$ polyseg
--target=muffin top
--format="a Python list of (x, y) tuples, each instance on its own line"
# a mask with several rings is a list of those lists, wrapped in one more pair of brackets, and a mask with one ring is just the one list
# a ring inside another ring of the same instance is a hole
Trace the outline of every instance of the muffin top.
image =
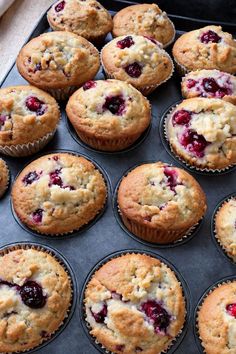
[(105, 35), (111, 31), (113, 25), (111, 16), (108, 12), (98, 1), (94, 0), (68, 0), (64, 1), (59, 1), (54, 4), (48, 12), (47, 16), (49, 23), (54, 29), (63, 31), (69, 31), (81, 36), (87, 39), (92, 41), (101, 36)]
[(216, 98), (224, 99), (226, 101), (236, 104), (236, 77), (228, 73), (222, 72), (218, 70), (207, 70), (203, 69), (203, 70), (194, 71), (189, 73), (183, 78), (181, 86), (182, 88), (182, 93), (185, 98), (199, 97)]
[(187, 71), (202, 69), (217, 69), (234, 74), (236, 73), (236, 43), (231, 34), (222, 31), (221, 26), (213, 26), (211, 25), (183, 34), (175, 43), (173, 47), (173, 53), (174, 57), (178, 63), (184, 66)]
[(130, 219), (151, 228), (159, 228), (169, 230), (176, 230), (189, 228), (198, 222), (204, 214), (206, 209), (206, 198), (204, 193), (197, 181), (189, 174), (184, 170), (171, 166), (169, 166), (161, 162), (140, 165), (127, 174), (122, 180), (118, 190), (118, 203), (120, 212)]
[(83, 131), (94, 136), (112, 139), (125, 137), (146, 129), (150, 123), (151, 109), (148, 100), (137, 90), (128, 83), (117, 80), (102, 80), (98, 81), (90, 81), (72, 95), (68, 103), (66, 111), (73, 125)]
[(235, 229), (236, 223), (236, 198), (232, 198), (224, 203), (220, 208), (216, 215), (215, 222), (215, 226), (216, 236), (222, 246), (228, 255), (236, 262), (236, 227)]
[(9, 180), (9, 171), (8, 167), (6, 163), (3, 159), (0, 158), (0, 198), (3, 195), (7, 188)]
[(202, 344), (207, 354), (233, 354), (236, 350), (236, 341), (235, 337), (236, 327), (236, 281), (231, 281), (233, 282), (224, 283), (213, 290), (205, 299), (198, 313), (198, 320), (199, 332)]
[(175, 34), (175, 29), (173, 24), (170, 20), (165, 12), (162, 12), (160, 8), (155, 4), (139, 4), (126, 7), (120, 11), (114, 16), (113, 21), (113, 34), (115, 37), (130, 34), (134, 34), (147, 36), (154, 39), (163, 44), (164, 47), (171, 43), (174, 38)]
[(93, 219), (102, 208), (106, 199), (106, 186), (103, 178), (101, 174), (91, 162), (82, 157), (66, 153), (59, 153), (46, 155), (32, 162), (26, 167), (22, 171), (17, 178), (12, 189), (12, 199), (14, 210), (22, 222), (32, 229), (42, 233), (53, 235), (67, 233), (78, 229)]
[(99, 69), (99, 54), (96, 48), (84, 38), (72, 33), (63, 31), (56, 31), (42, 34), (38, 37), (34, 38), (22, 48), (17, 58), (17, 66), (20, 73), (26, 80), (40, 88), (62, 88), (73, 85), (78, 86), (91, 79), (94, 77)]
[(66, 316), (71, 300), (71, 285), (70, 279), (63, 267), (54, 257), (46, 252), (31, 248), (29, 245), (27, 249), (13, 249), (4, 254), (0, 258), (0, 330), (0, 352), (10, 352), (23, 351), (39, 345), (44, 340), (50, 338), (51, 334), (56, 331), (63, 321)]
[(185, 301), (183, 295), (181, 286), (172, 270), (159, 260), (144, 254), (127, 254), (110, 260), (97, 271), (89, 282), (85, 292), (86, 319), (89, 323), (91, 327), (91, 335), (95, 337), (105, 348), (114, 353), (122, 353), (127, 354), (141, 352), (144, 354), (154, 354), (159, 353), (168, 348), (174, 339), (179, 333), (184, 324), (185, 314)]
[(174, 151), (188, 162), (201, 167), (213, 169), (222, 169), (236, 163), (236, 107), (232, 104), (219, 99), (198, 98), (186, 99), (174, 109), (169, 118), (167, 123), (168, 137), (170, 143)]
[(173, 64), (167, 52), (161, 48), (159, 44), (155, 40), (146, 38), (145, 36), (130, 35), (128, 36), (123, 36), (115, 38), (102, 49), (101, 58), (105, 71), (115, 79), (119, 79), (123, 81), (126, 81), (138, 89), (148, 86), (156, 86), (166, 80), (171, 76), (173, 69)]
[(32, 86), (14, 86), (0, 89), (0, 145), (9, 145), (24, 144), (32, 142), (45, 136), (45, 135), (54, 131), (59, 121), (60, 113), (58, 105), (55, 99), (43, 91)]

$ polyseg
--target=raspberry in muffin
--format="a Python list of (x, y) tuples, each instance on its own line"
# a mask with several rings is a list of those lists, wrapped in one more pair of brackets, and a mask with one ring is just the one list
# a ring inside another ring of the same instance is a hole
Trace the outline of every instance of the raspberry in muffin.
[(206, 209), (206, 198), (204, 193), (197, 181), (189, 174), (185, 171), (176, 167), (169, 166), (161, 162), (144, 164), (135, 168), (124, 177), (121, 182), (118, 189), (117, 198), (119, 211), (123, 222), (127, 229), (140, 238), (146, 241), (165, 244), (179, 240), (189, 233), (197, 223), (201, 220), (205, 213)]
[(193, 98), (185, 100), (175, 108), (169, 116), (166, 125), (168, 139), (171, 147), (175, 154), (189, 164), (202, 169), (206, 169), (217, 170), (224, 169), (236, 163), (236, 107), (232, 104), (219, 99), (197, 98)]
[(22, 223), (33, 230), (41, 233), (50, 235), (65, 234), (79, 229), (95, 218), (98, 213), (102, 210), (106, 200), (107, 191), (105, 182), (102, 175), (91, 162), (84, 158), (68, 153), (58, 153), (43, 156), (32, 162), (26, 167), (22, 171), (18, 176), (12, 188), (12, 198), (13, 208), (16, 214)]
[(173, 70), (173, 64), (171, 59), (167, 52), (160, 47), (160, 44), (153, 39), (147, 38), (143, 36), (133, 35), (128, 35), (115, 38), (104, 47), (101, 52), (101, 61), (106, 74), (110, 78), (121, 80), (130, 83), (144, 94), (146, 95), (152, 92), (158, 86), (169, 79), (171, 77)]
[(222, 247), (229, 257), (233, 259), (234, 262), (236, 262), (236, 197), (233, 197), (222, 204), (220, 208), (217, 212), (215, 219), (215, 234), (217, 239)]
[(150, 125), (151, 113), (150, 103), (141, 93), (128, 83), (117, 80), (101, 80), (99, 81), (90, 81), (84, 84), (84, 86), (74, 93), (70, 98), (66, 109), (68, 117), (82, 141), (97, 149), (105, 151), (118, 151), (126, 148), (134, 143), (146, 129)]
[(63, 1), (59, 0), (50, 9), (47, 14), (48, 21), (52, 29), (58, 31), (67, 31), (72, 32), (85, 38), (95, 44), (100, 44), (105, 38), (108, 33), (112, 30), (113, 24), (111, 16), (107, 10), (96, 0), (69, 0)]
[(155, 40), (161, 43), (165, 47), (172, 43), (175, 37), (175, 28), (172, 22), (168, 17), (166, 13), (161, 10), (156, 4), (140, 4), (136, 5), (133, 5), (126, 7), (118, 12), (113, 19), (113, 36), (116, 37), (130, 34), (143, 35)]
[(184, 34), (179, 38), (178, 38), (173, 47), (173, 55), (180, 73), (185, 73), (191, 71), (203, 69), (216, 69), (233, 74), (236, 74), (236, 43), (231, 34), (222, 31), (222, 27), (210, 25)]
[(236, 323), (236, 281), (230, 281), (230, 282), (221, 284), (208, 294), (205, 299), (198, 312), (198, 317), (197, 321), (200, 339), (203, 347), (206, 354), (232, 354), (236, 352), (236, 343), (235, 339)]
[(96, 48), (84, 38), (70, 32), (62, 31), (56, 31), (42, 34), (38, 37), (34, 38), (22, 48), (17, 58), (17, 67), (20, 73), (29, 83), (49, 92), (57, 99), (66, 99), (74, 91), (81, 86), (87, 81), (93, 79), (100, 67), (99, 54)]
[(36, 347), (44, 341), (50, 338), (53, 333), (60, 327), (67, 315), (72, 300), (71, 281), (65, 269), (54, 256), (46, 251), (37, 249), (29, 245), (19, 245), (14, 247), (10, 247), (1, 254), (0, 259), (0, 300), (1, 304), (0, 323), (1, 330), (0, 335), (0, 349), (1, 353), (21, 352)]
[(0, 158), (0, 199), (3, 196), (8, 186), (9, 180), (9, 171), (8, 167), (6, 163), (3, 159)]
[(47, 93), (33, 86), (13, 86), (0, 89), (0, 152), (7, 155), (16, 156), (26, 156), (34, 153), (42, 149), (53, 137), (60, 119), (60, 112), (56, 100)]
[(164, 352), (176, 338), (184, 325), (186, 309), (185, 302), (181, 285), (177, 279), (175, 273), (165, 264), (158, 259), (144, 254), (127, 254), (111, 259), (106, 263), (93, 275), (86, 288), (84, 301), (86, 310), (86, 320), (89, 324), (91, 329), (90, 333), (105, 349), (117, 354), (121, 353), (128, 354), (132, 353), (155, 354)]
[(181, 86), (182, 90), (182, 94), (184, 98), (200, 97), (215, 98), (223, 99), (236, 105), (236, 77), (230, 74), (216, 70), (207, 70), (203, 69), (203, 70), (194, 71), (187, 74), (182, 80)]

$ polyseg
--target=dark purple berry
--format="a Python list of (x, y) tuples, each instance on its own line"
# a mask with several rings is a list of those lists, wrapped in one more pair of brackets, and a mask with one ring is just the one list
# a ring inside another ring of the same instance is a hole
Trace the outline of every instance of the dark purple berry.
[(122, 115), (125, 109), (125, 101), (123, 97), (119, 95), (117, 96), (110, 96), (106, 97), (105, 102), (103, 106), (103, 109), (105, 109), (109, 110), (112, 114), (121, 115)]
[(65, 1), (61, 1), (60, 3), (55, 6), (55, 11), (58, 12), (62, 11), (64, 9), (66, 1), (65, 3)]
[(130, 64), (124, 68), (126, 72), (130, 77), (135, 78), (139, 78), (142, 73), (142, 68), (137, 62), (133, 62), (135, 63)]
[(85, 91), (89, 89), (94, 88), (96, 86), (96, 82), (91, 80), (87, 82), (83, 85), (83, 90)]
[(37, 224), (42, 222), (43, 213), (43, 209), (39, 209), (35, 210), (32, 214), (32, 218), (35, 223), (37, 223)]
[(0, 129), (2, 125), (3, 126), (4, 125), (6, 120), (7, 120), (7, 116), (5, 115), (1, 115), (0, 113)]
[(187, 88), (191, 89), (193, 87), (196, 85), (197, 81), (196, 81), (192, 79), (188, 79), (186, 84)]
[(97, 323), (104, 323), (105, 318), (107, 315), (107, 306), (108, 305), (104, 304), (102, 310), (100, 312), (96, 313), (91, 310), (91, 312), (94, 318)]
[(27, 108), (31, 111), (34, 112), (36, 112), (37, 115), (43, 115), (45, 112), (46, 111), (44, 102), (40, 101), (37, 97), (31, 96), (27, 98), (25, 103)]
[(29, 172), (22, 180), (23, 182), (26, 186), (32, 184), (32, 183), (40, 178), (39, 174), (35, 171), (31, 171), (33, 172)]
[(177, 182), (178, 176), (177, 171), (169, 167), (164, 167), (164, 173), (167, 178), (167, 184), (173, 192), (174, 190), (175, 192), (175, 188), (179, 183)]
[(184, 125), (188, 124), (191, 119), (191, 112), (183, 109), (180, 110), (174, 113), (172, 120), (173, 126), (178, 125)]
[(210, 30), (206, 32), (201, 35), (200, 38), (201, 42), (206, 44), (210, 42), (213, 43), (219, 43), (221, 41), (221, 37), (215, 32), (211, 30)]
[(63, 186), (63, 183), (61, 177), (58, 175), (61, 173), (61, 169), (58, 169), (54, 171), (49, 174), (50, 181), (49, 183), (49, 187), (53, 185), (57, 185), (61, 187)]
[(34, 309), (38, 308), (42, 308), (44, 306), (46, 302), (46, 298), (43, 294), (42, 288), (39, 284), (34, 281), (28, 280), (21, 286), (20, 293), (21, 298), (24, 304), (29, 307)]
[(203, 87), (206, 92), (215, 93), (218, 89), (219, 91), (220, 87), (214, 78), (204, 78), (202, 81), (202, 83)]
[(147, 301), (141, 305), (141, 309), (146, 315), (149, 319), (153, 321), (154, 329), (155, 327), (155, 332), (162, 332), (166, 333), (168, 327), (170, 323), (170, 316), (164, 308), (154, 300), (149, 300)]
[(206, 147), (209, 143), (206, 140), (203, 135), (200, 135), (193, 131), (187, 129), (180, 137), (180, 144), (182, 145), (195, 155), (195, 156), (200, 157), (200, 158), (204, 156), (204, 151)]
[(119, 345), (116, 345), (116, 350), (119, 351), (123, 352), (125, 348), (125, 345), (121, 345), (123, 344)]
[(132, 47), (130, 46), (134, 45), (134, 42), (132, 36), (128, 36), (123, 39), (117, 42), (116, 44), (118, 48), (122, 49)]

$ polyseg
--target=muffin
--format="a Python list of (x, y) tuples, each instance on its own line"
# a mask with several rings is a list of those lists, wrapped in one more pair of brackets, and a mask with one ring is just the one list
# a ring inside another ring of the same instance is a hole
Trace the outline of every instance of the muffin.
[(68, 117), (82, 141), (94, 148), (105, 151), (118, 151), (126, 148), (134, 143), (146, 129), (149, 126), (151, 118), (151, 109), (148, 100), (137, 90), (128, 83), (117, 80), (102, 80), (98, 81), (89, 81), (71, 96), (67, 105), (66, 110)]
[(216, 69), (233, 74), (236, 74), (236, 43), (231, 34), (222, 31), (222, 27), (210, 25), (184, 34), (178, 38), (173, 47), (173, 55), (179, 70), (182, 74), (191, 71), (202, 69)]
[(146, 95), (152, 92), (158, 86), (169, 79), (171, 77), (173, 70), (173, 64), (171, 59), (167, 52), (165, 52), (155, 40), (142, 36), (130, 35), (128, 36), (123, 36), (115, 38), (104, 47), (101, 52), (101, 59), (104, 70), (107, 76), (114, 79), (125, 81), (131, 84)]
[(198, 313), (198, 326), (200, 339), (203, 347), (206, 354), (234, 354), (236, 351), (235, 332), (236, 312), (236, 281), (233, 281), (221, 284), (208, 294), (204, 300), (203, 304), (202, 304)]
[(118, 12), (113, 19), (113, 36), (116, 37), (125, 35), (130, 34), (143, 35), (154, 39), (161, 43), (165, 47), (172, 43), (175, 37), (175, 30), (174, 26), (172, 22), (168, 17), (166, 13), (161, 10), (156, 4), (139, 4), (126, 7)]
[(223, 248), (229, 257), (233, 259), (234, 262), (236, 262), (236, 228), (235, 230), (236, 222), (236, 196), (224, 202), (218, 211), (215, 218), (215, 231), (216, 237), (220, 244)]
[(72, 32), (83, 37), (92, 42), (96, 44), (100, 44), (105, 38), (108, 33), (112, 30), (113, 24), (111, 16), (107, 10), (96, 0), (68, 0), (66, 1), (59, 1), (55, 3), (47, 13), (47, 18), (50, 25), (53, 30), (60, 31), (67, 31)]
[(96, 48), (84, 38), (72, 33), (63, 31), (58, 31), (41, 34), (39, 37), (34, 38), (22, 48), (17, 58), (17, 67), (20, 73), (29, 83), (49, 92), (57, 99), (67, 99), (73, 92), (87, 81), (94, 78), (100, 67), (99, 58), (99, 54)]
[(0, 199), (3, 196), (8, 186), (9, 180), (9, 171), (8, 167), (6, 163), (3, 159), (0, 158)]
[(33, 86), (13, 86), (0, 89), (0, 152), (6, 155), (17, 157), (30, 155), (42, 149), (53, 137), (60, 119), (60, 112), (56, 100), (47, 93)]
[(207, 70), (203, 69), (203, 70), (196, 71), (188, 73), (183, 79), (181, 85), (182, 90), (182, 94), (184, 98), (202, 97), (223, 99), (236, 105), (236, 77), (230, 74), (216, 70)]
[(9, 247), (7, 251), (2, 251), (0, 259), (0, 297), (1, 301), (0, 340), (0, 349), (1, 353), (21, 352), (36, 347), (46, 340), (50, 338), (55, 331), (59, 328), (63, 321), (67, 316), (72, 298), (71, 281), (66, 271), (56, 258), (45, 250), (42, 250), (28, 246), (19, 245), (14, 247)]
[(176, 107), (169, 116), (166, 125), (168, 139), (173, 152), (188, 164), (202, 169), (219, 170), (228, 168), (236, 163), (236, 107), (232, 104), (219, 99), (198, 98), (186, 99)]
[(177, 279), (175, 273), (166, 265), (158, 259), (144, 254), (126, 254), (115, 258), (111, 259), (95, 272), (88, 284), (85, 293), (86, 320), (90, 326), (90, 333), (103, 347), (113, 353), (122, 353), (126, 354), (142, 352), (144, 354), (155, 354), (165, 352), (181, 331), (184, 325), (186, 309), (185, 302), (181, 285)]
[(206, 198), (204, 193), (197, 181), (189, 174), (185, 171), (176, 167), (170, 166), (161, 162), (154, 163), (146, 163), (135, 168), (124, 177), (121, 182), (118, 189), (117, 198), (118, 206), (122, 221), (129, 231), (140, 238), (149, 242), (165, 244), (173, 242), (181, 239), (189, 233), (203, 217), (206, 210)]
[(64, 234), (77, 230), (88, 223), (95, 218), (98, 213), (102, 210), (106, 200), (106, 185), (102, 175), (95, 167), (92, 163), (84, 158), (68, 153), (59, 153), (42, 156), (25, 167), (15, 180), (12, 190), (12, 202), (14, 211), (22, 223), (31, 229), (40, 233), (51, 235)]

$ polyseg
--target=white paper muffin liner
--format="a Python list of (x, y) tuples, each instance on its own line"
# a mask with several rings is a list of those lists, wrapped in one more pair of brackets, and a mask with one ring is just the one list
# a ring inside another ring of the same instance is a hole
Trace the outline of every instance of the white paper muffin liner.
[(43, 137), (39, 139), (29, 143), (25, 144), (19, 144), (15, 145), (3, 146), (0, 145), (0, 153), (10, 156), (15, 157), (23, 157), (28, 156), (34, 154), (45, 147), (53, 137), (56, 131), (56, 128), (54, 131), (47, 134)]
[[(180, 76), (184, 76), (188, 73), (194, 70), (189, 70), (184, 66), (177, 61), (175, 57), (174, 59), (174, 63), (178, 73), (179, 73)], [(201, 68), (198, 68), (198, 70), (201, 70)]]
[(57, 100), (66, 100), (80, 87), (78, 86), (70, 86), (68, 87), (55, 89), (51, 88), (46, 88), (45, 86), (44, 90), (48, 92), (50, 94)]
[(175, 39), (176, 33), (175, 27), (172, 21), (169, 19), (170, 22), (173, 29), (173, 35), (169, 42), (167, 42), (164, 46), (163, 44), (163, 49), (167, 48), (169, 46), (173, 43)]
[(205, 168), (192, 164), (192, 165), (181, 157), (182, 156), (177, 155), (172, 146), (170, 143), (168, 135), (168, 127), (167, 129), (168, 121), (170, 120), (175, 109), (178, 107), (179, 103), (173, 105), (166, 114), (163, 121), (163, 129), (164, 137), (167, 142), (172, 155), (185, 165), (187, 167), (190, 169), (205, 173), (215, 173), (215, 174), (219, 173), (223, 173), (236, 166), (236, 162), (235, 164), (228, 165), (227, 167), (220, 169), (214, 169), (205, 167)]
[[(68, 264), (64, 263), (64, 260), (59, 257), (58, 251), (53, 249), (53, 248), (28, 241), (22, 241), (13, 243), (0, 247), (0, 256), (1, 257), (13, 251), (20, 249), (33, 249), (39, 251), (44, 252), (50, 255), (57, 260), (58, 263), (62, 266), (66, 273), (68, 277), (70, 284), (71, 294), (70, 303), (68, 307), (65, 315), (62, 321), (56, 330), (52, 332), (46, 337), (41, 339), (38, 345), (32, 347), (27, 349), (14, 352), (7, 352), (7, 354), (24, 353), (30, 353), (42, 348), (53, 341), (56, 337), (62, 333), (66, 326), (69, 322), (74, 312), (76, 304), (77, 290), (77, 286), (74, 274), (71, 268), (68, 268)], [(65, 259), (66, 263), (68, 261)]]
[[(85, 281), (83, 288), (81, 292), (80, 303), (80, 311), (82, 324), (85, 331), (90, 341), (101, 353), (112, 354), (117, 354), (108, 350), (93, 336), (89, 333), (92, 327), (87, 319), (86, 313), (85, 300), (85, 292), (88, 284), (91, 280), (96, 271), (100, 269), (104, 265), (113, 259), (121, 257), (128, 254), (141, 254), (149, 256), (159, 260), (173, 272), (181, 286), (182, 290), (182, 294), (184, 299), (185, 305), (185, 319), (182, 327), (179, 332), (176, 336), (170, 343), (167, 349), (162, 351), (157, 354), (165, 354), (170, 353), (170, 354), (174, 353), (178, 346), (184, 338), (187, 327), (189, 321), (190, 305), (190, 294), (189, 290), (185, 281), (182, 277), (177, 269), (168, 261), (161, 256), (148, 251), (134, 249), (130, 250), (118, 251), (107, 256), (97, 263), (90, 272)], [(177, 346), (172, 350), (173, 346), (177, 343), (181, 336), (183, 335)]]

